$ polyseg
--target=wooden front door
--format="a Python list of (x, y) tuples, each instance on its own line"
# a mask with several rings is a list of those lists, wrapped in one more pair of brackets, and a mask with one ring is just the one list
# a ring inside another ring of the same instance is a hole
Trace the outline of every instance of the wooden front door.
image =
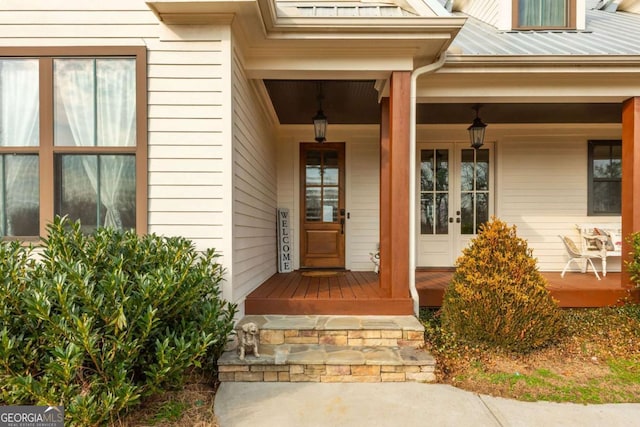
[(345, 149), (343, 143), (303, 143), (301, 147), (300, 161), (301, 189), (301, 267), (338, 268), (345, 268), (345, 250), (344, 157)]

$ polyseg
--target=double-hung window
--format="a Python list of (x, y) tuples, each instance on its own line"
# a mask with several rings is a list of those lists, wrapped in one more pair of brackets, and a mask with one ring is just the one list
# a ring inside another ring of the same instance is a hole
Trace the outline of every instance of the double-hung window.
[(603, 141), (589, 141), (588, 146), (588, 215), (621, 215), (621, 208), (622, 168), (622, 149), (620, 140), (605, 140)]
[(521, 29), (560, 29), (575, 28), (576, 24), (576, 0), (513, 0), (513, 4), (514, 28)]
[(0, 234), (4, 237), (33, 238), (44, 235), (46, 225), (56, 215), (65, 215), (81, 221), (84, 230), (89, 231), (102, 226), (146, 232), (146, 49), (136, 48), (100, 48), (0, 49)]

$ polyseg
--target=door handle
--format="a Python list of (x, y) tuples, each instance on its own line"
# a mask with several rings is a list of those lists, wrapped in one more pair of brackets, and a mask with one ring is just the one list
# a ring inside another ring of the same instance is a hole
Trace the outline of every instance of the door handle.
[(341, 233), (342, 234), (344, 234), (344, 230), (345, 220), (346, 219), (342, 218), (340, 219)]

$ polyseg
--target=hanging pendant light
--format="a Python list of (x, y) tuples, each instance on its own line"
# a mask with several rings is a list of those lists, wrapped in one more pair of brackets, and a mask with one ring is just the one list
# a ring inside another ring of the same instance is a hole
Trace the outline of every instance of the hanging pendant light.
[(487, 126), (479, 117), (479, 113), (480, 105), (475, 105), (472, 109), (476, 110), (476, 116), (471, 125), (467, 129), (469, 133), (471, 147), (475, 149), (479, 149), (484, 143), (485, 130)]
[(322, 91), (322, 84), (320, 81), (318, 84), (318, 93), (317, 97), (318, 105), (318, 111), (312, 119), (313, 120), (315, 139), (318, 143), (323, 143), (326, 139), (326, 131), (328, 122), (326, 117), (323, 112), (322, 107), (323, 94)]

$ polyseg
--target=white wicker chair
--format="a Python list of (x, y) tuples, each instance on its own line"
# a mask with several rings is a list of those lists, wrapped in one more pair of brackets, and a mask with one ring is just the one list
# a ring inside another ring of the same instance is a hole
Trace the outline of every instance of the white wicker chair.
[(569, 260), (562, 271), (561, 276), (563, 278), (570, 264), (574, 262), (578, 265), (583, 273), (588, 269), (588, 265), (591, 265), (598, 280), (601, 280), (599, 275), (592, 261), (593, 258), (601, 259), (600, 255), (592, 252), (588, 253), (580, 250), (572, 239), (567, 236), (559, 236), (561, 239), (569, 256)]

